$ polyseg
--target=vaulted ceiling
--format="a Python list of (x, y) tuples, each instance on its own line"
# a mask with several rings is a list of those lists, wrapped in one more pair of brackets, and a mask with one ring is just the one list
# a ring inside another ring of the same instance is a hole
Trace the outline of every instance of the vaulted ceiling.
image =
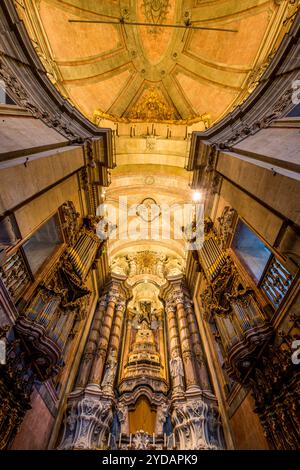
[[(212, 123), (219, 119), (246, 97), (252, 90), (275, 50), (282, 32), (282, 23), (287, 13), (286, 2), (278, 0), (60, 0), (19, 0), (16, 5), (51, 79), (66, 97), (91, 119), (98, 116), (126, 122), (138, 120), (180, 122), (201, 120), (201, 116), (209, 114)], [(190, 30), (161, 27), (101, 24), (97, 23), (73, 23), (68, 20), (85, 20), (118, 21), (121, 17), (130, 22), (140, 22), (183, 25), (188, 18), (193, 25), (217, 29), (231, 29), (237, 32), (213, 30)]]
[[(194, 130), (203, 130), (230, 111), (252, 92), (274, 54), (286, 29), (284, 19), (290, 16), (289, 1), (279, 0), (15, 0), (15, 4), (50, 79), (62, 94), (89, 118), (101, 126), (110, 127), (114, 130), (117, 167), (112, 171), (112, 182), (105, 195), (107, 203), (118, 209), (120, 205), (119, 196), (127, 197), (128, 206), (154, 199), (159, 206), (192, 202), (192, 192), (189, 186), (189, 175), (184, 169), (185, 158), (189, 151), (190, 133)], [(183, 258), (185, 254), (183, 240), (131, 240), (120, 238), (109, 240), (110, 259), (126, 252), (149, 250)], [(194, 25), (212, 29), (198, 30), (153, 26), (158, 23), (164, 25), (172, 24), (183, 25), (187, 19)], [(125, 18), (125, 22), (147, 22), (151, 26), (121, 25), (120, 18)], [(113, 21), (119, 24), (70, 22), (69, 20)], [(115, 223), (122, 229), (118, 216)], [(220, 29), (236, 30), (236, 32), (220, 31)]]

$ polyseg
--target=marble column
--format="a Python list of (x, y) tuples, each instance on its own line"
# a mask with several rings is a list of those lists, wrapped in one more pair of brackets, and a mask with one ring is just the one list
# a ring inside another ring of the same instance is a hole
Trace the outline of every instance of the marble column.
[(108, 295), (107, 299), (108, 301), (107, 306), (100, 328), (101, 332), (101, 336), (98, 343), (96, 352), (89, 377), (89, 384), (96, 384), (99, 388), (101, 381), (107, 353), (110, 336), (113, 320), (116, 303), (119, 297), (119, 293), (117, 289), (111, 289)]
[(96, 354), (97, 346), (100, 336), (100, 327), (102, 318), (107, 306), (106, 294), (100, 298), (100, 300), (97, 308), (95, 312), (93, 321), (82, 359), (80, 370), (77, 381), (76, 388), (82, 388), (86, 386), (95, 354)]
[(193, 351), (195, 359), (196, 370), (198, 378), (198, 383), (202, 390), (206, 390), (211, 392), (211, 386), (209, 377), (207, 369), (206, 361), (204, 355), (199, 331), (195, 314), (192, 303), (190, 299), (186, 299), (184, 305), (187, 315), (187, 319), (190, 333), (190, 337), (193, 348)]
[(173, 296), (174, 302), (176, 306), (177, 312), (178, 327), (180, 338), (183, 362), (185, 374), (186, 382), (187, 389), (196, 387), (199, 388), (198, 383), (194, 358), (190, 337), (190, 333), (187, 319), (187, 315), (184, 306), (184, 297), (183, 293), (180, 288), (180, 290), (173, 290)]

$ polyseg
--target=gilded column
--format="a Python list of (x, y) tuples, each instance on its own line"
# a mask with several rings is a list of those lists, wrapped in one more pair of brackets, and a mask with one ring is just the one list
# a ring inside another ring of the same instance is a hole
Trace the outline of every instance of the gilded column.
[(182, 354), (184, 368), (186, 380), (187, 389), (194, 387), (198, 388), (198, 384), (195, 364), (192, 347), (191, 348), (190, 333), (187, 319), (187, 315), (184, 306), (184, 296), (182, 290), (173, 291), (174, 298), (174, 302), (176, 306), (177, 312), (178, 327), (180, 338)]
[(112, 325), (114, 316), (115, 306), (119, 296), (119, 293), (117, 289), (112, 289), (109, 293), (107, 298), (108, 302), (106, 310), (100, 327), (101, 329), (101, 337), (99, 341), (94, 360), (92, 366), (89, 378), (89, 384), (95, 384), (100, 385), (106, 358)]
[(191, 341), (193, 348), (194, 353), (196, 370), (198, 378), (198, 383), (202, 390), (206, 390), (211, 391), (211, 386), (206, 363), (204, 356), (203, 351), (200, 335), (194, 311), (193, 306), (190, 300), (186, 299), (184, 304), (187, 315), (187, 319), (189, 328)]
[(95, 356), (100, 336), (100, 327), (102, 318), (107, 306), (106, 294), (101, 298), (95, 313), (88, 339), (83, 356), (81, 364), (80, 372), (78, 376), (76, 387), (81, 388), (86, 386), (90, 372), (91, 367)]

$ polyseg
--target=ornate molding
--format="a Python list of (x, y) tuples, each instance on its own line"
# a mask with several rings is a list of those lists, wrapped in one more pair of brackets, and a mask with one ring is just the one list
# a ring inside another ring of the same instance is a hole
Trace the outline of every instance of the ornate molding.
[(156, 252), (149, 250), (145, 250), (134, 253), (130, 253), (127, 255), (118, 256), (113, 259), (111, 265), (111, 269), (112, 273), (128, 276), (130, 278), (140, 275), (148, 275), (157, 276), (163, 280), (169, 276), (174, 276), (182, 274), (184, 270), (184, 266), (183, 259), (178, 257), (165, 255), (163, 252)]
[(58, 447), (59, 450), (75, 450), (86, 449), (86, 450), (106, 448), (110, 427), (113, 417), (113, 411), (114, 403), (111, 399), (100, 393), (96, 393), (86, 388), (79, 396), (69, 395), (68, 406), (64, 421), (64, 433), (60, 444)]
[[(162, 123), (168, 125), (174, 125), (189, 126), (194, 124), (203, 123), (206, 130), (211, 126), (212, 119), (210, 113), (204, 113), (198, 116), (190, 116), (185, 119), (168, 119), (162, 121), (158, 119), (151, 119), (150, 123)], [(131, 124), (144, 122), (144, 120), (139, 119), (135, 119), (127, 117), (120, 117), (113, 115), (104, 112), (98, 109), (93, 112), (93, 123), (100, 127), (102, 120), (108, 120), (114, 123), (118, 123)]]
[(55, 129), (67, 138), (80, 143), (82, 142), (77, 134), (72, 131), (66, 122), (59, 113), (55, 113), (40, 109), (35, 103), (34, 101), (15, 75), (13, 71), (0, 55), (0, 77), (4, 82), (12, 97), (17, 104), (25, 108), (36, 118), (41, 120), (50, 127)]
[[(299, 365), (294, 364), (292, 361), (293, 350), (291, 346), (292, 340), (297, 337), (297, 332), (295, 337), (293, 334), (282, 335), (283, 337), (267, 347), (264, 351), (262, 356), (258, 359), (249, 377), (248, 385), (253, 395), (255, 402), (255, 411), (259, 416), (263, 425), (264, 433), (272, 449), (283, 450), (291, 450), (298, 449), (300, 444), (300, 427), (299, 402), (300, 390), (299, 386), (300, 380), (300, 374)], [(292, 322), (291, 331), (299, 331), (299, 320), (297, 325)]]
[(172, 421), (174, 425), (174, 431), (176, 438), (177, 448), (184, 450), (221, 450), (224, 446), (220, 417), (216, 405), (211, 402), (205, 402), (201, 397), (190, 400), (186, 400), (185, 402), (175, 401), (172, 407)]

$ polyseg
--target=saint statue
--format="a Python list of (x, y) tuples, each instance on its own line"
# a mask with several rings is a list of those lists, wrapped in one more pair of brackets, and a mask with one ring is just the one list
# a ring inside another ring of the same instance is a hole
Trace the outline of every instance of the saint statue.
[(173, 381), (173, 386), (174, 390), (183, 390), (184, 386), (184, 381), (183, 379), (184, 375), (182, 359), (181, 359), (178, 355), (174, 354), (170, 361), (170, 368), (171, 374)]
[(113, 385), (117, 363), (116, 357), (114, 352), (111, 357), (111, 358), (108, 359), (106, 364), (104, 376), (101, 385), (102, 388), (107, 387), (112, 387)]
[(127, 257), (127, 259), (129, 267), (129, 277), (135, 276), (137, 273), (137, 265), (136, 256), (135, 256), (132, 254), (128, 254)]
[(169, 412), (169, 405), (166, 403), (162, 403), (160, 407), (158, 408), (156, 422), (156, 434), (160, 434), (163, 433), (163, 427), (167, 419)]
[(140, 302), (140, 308), (139, 323), (142, 324), (144, 323), (142, 322), (146, 322), (148, 325), (149, 326), (151, 322), (150, 318), (151, 312), (151, 302), (149, 302), (143, 301), (145, 302)]
[(166, 264), (167, 257), (165, 254), (161, 254), (158, 259), (156, 267), (156, 273), (159, 277), (163, 278), (164, 276), (165, 262)]

